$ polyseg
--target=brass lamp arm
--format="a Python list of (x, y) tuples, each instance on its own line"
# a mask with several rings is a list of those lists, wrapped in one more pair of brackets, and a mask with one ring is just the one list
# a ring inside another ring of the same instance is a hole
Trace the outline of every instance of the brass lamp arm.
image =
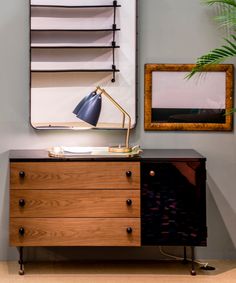
[(115, 106), (119, 110), (122, 112), (123, 116), (123, 121), (122, 126), (124, 129), (125, 119), (125, 114), (128, 118), (128, 124), (126, 137), (125, 146), (127, 148), (129, 148), (130, 129), (131, 127), (131, 118), (129, 114), (111, 97), (104, 89), (102, 89), (98, 86), (96, 90), (97, 91), (95, 92), (100, 91), (100, 94), (104, 94)]

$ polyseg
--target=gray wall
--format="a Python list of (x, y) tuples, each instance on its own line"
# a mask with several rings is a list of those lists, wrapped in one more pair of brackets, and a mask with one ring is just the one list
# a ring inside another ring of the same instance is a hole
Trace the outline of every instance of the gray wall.
[[(138, 125), (132, 133), (132, 144), (139, 144), (144, 148), (194, 148), (207, 157), (208, 180), (207, 191), (208, 223), (209, 235), (207, 248), (198, 248), (197, 253), (200, 258), (236, 258), (236, 201), (236, 192), (235, 188), (236, 176), (236, 137), (234, 133), (200, 132), (144, 132), (143, 127), (143, 121), (144, 63), (192, 63), (198, 56), (221, 43), (222, 32), (218, 29), (212, 19), (214, 9), (201, 6), (200, 0), (139, 0), (139, 66), (138, 77), (139, 81), (138, 94)], [(8, 149), (47, 148), (54, 145), (62, 145), (101, 146), (118, 143), (123, 132), (95, 131), (70, 132), (36, 131), (29, 126), (29, 67), (28, 0), (9, 0), (2, 3), (0, 11), (0, 92), (1, 96), (0, 111), (0, 247), (0, 260), (15, 259), (17, 255), (16, 248), (8, 248), (8, 199), (8, 185), (9, 181), (8, 154)], [(134, 249), (109, 249), (104, 250), (98, 249), (78, 249), (81, 257), (99, 257), (130, 258), (159, 258), (158, 250), (150, 248)], [(70, 258), (73, 253), (72, 249), (29, 249), (28, 256), (32, 258), (38, 258), (61, 259)], [(168, 248), (168, 251), (179, 253), (178, 250)]]

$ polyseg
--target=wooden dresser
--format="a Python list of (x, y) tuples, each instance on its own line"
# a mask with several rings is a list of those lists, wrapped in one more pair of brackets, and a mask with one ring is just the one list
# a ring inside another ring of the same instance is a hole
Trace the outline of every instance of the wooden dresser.
[[(12, 150), (10, 154), (10, 245), (20, 247), (20, 274), (24, 274), (23, 263), (23, 247), (52, 246), (116, 246), (139, 247), (146, 245), (168, 245), (201, 246), (206, 245), (205, 170), (205, 158), (193, 150), (145, 150), (139, 157), (111, 157), (103, 156), (95, 157), (83, 155), (71, 158), (50, 158), (45, 150)], [(191, 271), (195, 272), (194, 265)]]

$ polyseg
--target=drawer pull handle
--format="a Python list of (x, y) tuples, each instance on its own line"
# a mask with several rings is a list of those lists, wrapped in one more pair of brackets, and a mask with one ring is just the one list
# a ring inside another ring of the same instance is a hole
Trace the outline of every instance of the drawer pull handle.
[(127, 199), (126, 203), (127, 203), (128, 206), (131, 206), (132, 204), (132, 199)]
[(20, 171), (19, 174), (20, 178), (24, 178), (25, 176), (25, 172), (24, 171)]
[(22, 227), (20, 227), (19, 229), (19, 233), (22, 237), (24, 235), (25, 231), (26, 230)]
[(131, 171), (127, 171), (126, 174), (127, 177), (131, 177), (132, 176), (132, 172)]
[(127, 229), (127, 233), (130, 234), (131, 234), (133, 230), (131, 229), (133, 228), (129, 227)]
[(24, 199), (20, 199), (19, 201), (19, 205), (20, 207), (24, 207), (25, 205), (25, 200)]
[(155, 171), (151, 170), (149, 173), (150, 176), (153, 177), (156, 175)]

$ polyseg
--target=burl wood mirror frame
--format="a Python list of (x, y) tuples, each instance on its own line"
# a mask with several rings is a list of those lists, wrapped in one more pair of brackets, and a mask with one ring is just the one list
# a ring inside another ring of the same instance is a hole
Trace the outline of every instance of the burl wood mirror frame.
[(233, 91), (234, 69), (232, 64), (219, 64), (208, 67), (206, 71), (188, 80), (186, 77), (195, 65), (193, 64), (145, 64), (145, 103), (144, 130), (170, 130), (211, 131), (228, 131), (232, 130), (232, 115), (224, 115), (230, 112), (233, 106)]

